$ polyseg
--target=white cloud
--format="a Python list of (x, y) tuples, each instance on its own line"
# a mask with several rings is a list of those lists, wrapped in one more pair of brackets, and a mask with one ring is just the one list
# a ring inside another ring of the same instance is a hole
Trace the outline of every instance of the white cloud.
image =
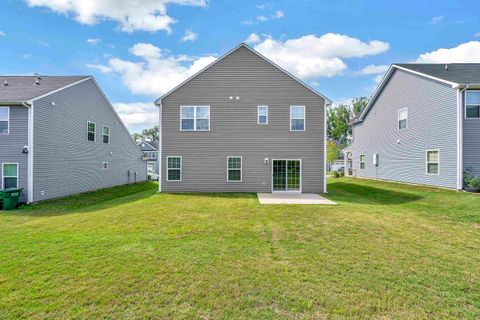
[(30, 53), (24, 53), (26, 54), (22, 54), (21, 57), (24, 59), (30, 59), (32, 58), (32, 54)]
[(389, 66), (387, 65), (368, 65), (359, 71), (358, 73), (363, 75), (367, 75), (384, 73), (388, 70)]
[(5, 37), (7, 35), (2, 31), (0, 31), (0, 35), (1, 37)]
[(442, 48), (434, 51), (421, 54), (417, 60), (417, 62), (424, 63), (476, 63), (480, 62), (480, 41), (471, 41), (469, 42), (461, 44), (456, 47), (450, 48)]
[(442, 16), (436, 16), (432, 18), (430, 22), (433, 24), (436, 24), (440, 22), (444, 19), (444, 18), (443, 14)]
[(245, 43), (250, 44), (254, 44), (259, 43), (261, 39), (260, 38), (257, 34), (253, 33), (251, 34), (245, 39)]
[(122, 120), (130, 129), (134, 126), (150, 127), (158, 124), (158, 111), (153, 103), (154, 102), (138, 102), (136, 103), (114, 103), (113, 105)]
[(112, 69), (110, 67), (98, 64), (86, 64), (85, 66), (91, 69), (94, 69), (99, 71), (104, 74), (112, 72)]
[(480, 32), (478, 32), (474, 34), (474, 37), (480, 37)]
[(101, 39), (95, 38), (90, 38), (92, 39), (87, 39), (87, 41), (86, 42), (91, 45), (96, 45), (100, 43), (101, 41)]
[(246, 20), (242, 21), (243, 24), (248, 25), (258, 24), (262, 22), (265, 22), (269, 20), (274, 20), (283, 18), (285, 15), (283, 11), (279, 10), (278, 10), (272, 15), (268, 16), (262, 15), (258, 16), (253, 20)]
[(185, 33), (185, 34), (181, 39), (182, 42), (186, 42), (189, 41), (193, 42), (198, 38), (198, 34), (190, 30), (187, 30)]
[(254, 46), (255, 49), (270, 59), (295, 75), (305, 80), (311, 80), (322, 76), (331, 77), (342, 73), (348, 67), (342, 59), (353, 58), (357, 58), (372, 55), (376, 55), (385, 52), (389, 49), (389, 44), (385, 42), (374, 40), (367, 42), (363, 42), (359, 39), (339, 34), (329, 33), (318, 37), (315, 35), (308, 35), (293, 39), (289, 39), (285, 41), (278, 40), (268, 37)]
[(135, 0), (137, 1), (126, 0), (25, 0), (30, 7), (46, 7), (57, 13), (69, 15), (73, 15), (74, 19), (82, 24), (89, 25), (94, 25), (100, 21), (107, 20), (116, 21), (122, 31), (129, 32), (140, 30), (153, 32), (161, 30), (171, 32), (171, 25), (177, 21), (167, 14), (167, 4), (173, 4), (202, 7), (206, 6), (206, 0)]
[(107, 65), (100, 66), (98, 65), (91, 65), (98, 70), (102, 67), (105, 71), (109, 70), (121, 76), (123, 82), (129, 89), (133, 93), (147, 95), (156, 98), (162, 95), (215, 60), (215, 56), (207, 56), (198, 58), (184, 55), (172, 55), (151, 44), (143, 43), (136, 43), (130, 50), (131, 54), (143, 60), (139, 62), (134, 62), (116, 58), (109, 58)]

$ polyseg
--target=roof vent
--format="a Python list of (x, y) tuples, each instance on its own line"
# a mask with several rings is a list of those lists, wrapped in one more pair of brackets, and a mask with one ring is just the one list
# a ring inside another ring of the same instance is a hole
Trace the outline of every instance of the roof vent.
[(448, 64), (446, 64), (445, 67), (445, 71), (448, 71)]
[(35, 83), (36, 85), (40, 85), (40, 80), (42, 79), (38, 73), (35, 73), (34, 75), (36, 78)]
[(8, 86), (9, 85), (6, 79), (4, 82), (4, 86)]

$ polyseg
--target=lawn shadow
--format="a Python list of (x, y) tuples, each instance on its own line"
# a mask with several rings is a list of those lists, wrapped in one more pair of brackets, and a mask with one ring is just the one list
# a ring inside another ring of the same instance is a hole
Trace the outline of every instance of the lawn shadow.
[(333, 184), (329, 185), (328, 194), (328, 198), (335, 201), (352, 203), (363, 204), (387, 205), (407, 203), (417, 201), (424, 197), (415, 194), (370, 186), (343, 182), (338, 182)]
[(137, 183), (139, 184), (125, 185), (83, 193), (70, 196), (63, 198), (49, 200), (29, 205), (25, 205), (19, 209), (14, 211), (4, 212), (10, 215), (44, 217), (58, 216), (76, 213), (83, 213), (100, 210), (134, 202), (143, 199), (153, 196), (158, 192), (158, 184), (151, 182)]

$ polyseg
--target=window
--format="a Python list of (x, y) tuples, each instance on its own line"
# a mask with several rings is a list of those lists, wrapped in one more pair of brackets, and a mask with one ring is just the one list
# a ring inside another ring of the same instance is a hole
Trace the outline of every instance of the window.
[(363, 169), (361, 170), (365, 169), (365, 155), (360, 155), (360, 169)]
[(102, 135), (103, 143), (105, 144), (109, 144), (110, 140), (109, 141), (110, 135), (110, 128), (107, 126), (102, 126)]
[(16, 163), (3, 163), (2, 166), (2, 180), (3, 189), (16, 188), (18, 188), (18, 164)]
[(150, 161), (147, 165), (147, 172), (155, 172), (155, 163), (150, 163)]
[(231, 157), (227, 157), (228, 174), (227, 181), (237, 182), (241, 182), (242, 180), (242, 157), (237, 156), (233, 156)]
[(260, 124), (268, 124), (268, 106), (258, 106), (258, 118), (257, 123)]
[(210, 131), (210, 106), (181, 106), (181, 131)]
[(406, 129), (407, 127), (408, 112), (408, 108), (405, 108), (398, 110), (398, 128), (399, 130)]
[(438, 175), (439, 173), (439, 151), (437, 150), (427, 150), (426, 153), (426, 168), (427, 174)]
[(102, 168), (105, 170), (108, 169), (108, 162), (103, 162), (102, 164)]
[(480, 91), (466, 91), (466, 118), (480, 118)]
[(167, 181), (181, 181), (182, 177), (182, 157), (173, 156), (171, 157), (167, 157)]
[(87, 122), (87, 137), (88, 141), (95, 142), (96, 137), (96, 124), (93, 122)]
[(10, 111), (10, 108), (8, 107), (0, 107), (0, 134), (9, 134), (9, 120), (10, 114), (9, 116)]
[(290, 109), (290, 131), (305, 131), (305, 107), (303, 106), (291, 106)]

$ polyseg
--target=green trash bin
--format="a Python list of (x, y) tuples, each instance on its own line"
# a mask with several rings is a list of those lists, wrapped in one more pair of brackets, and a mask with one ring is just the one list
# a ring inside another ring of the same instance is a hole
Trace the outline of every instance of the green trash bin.
[(5, 189), (0, 191), (0, 199), (2, 203), (2, 210), (12, 210), (14, 209), (18, 206), (23, 188), (13, 188), (9, 189)]

